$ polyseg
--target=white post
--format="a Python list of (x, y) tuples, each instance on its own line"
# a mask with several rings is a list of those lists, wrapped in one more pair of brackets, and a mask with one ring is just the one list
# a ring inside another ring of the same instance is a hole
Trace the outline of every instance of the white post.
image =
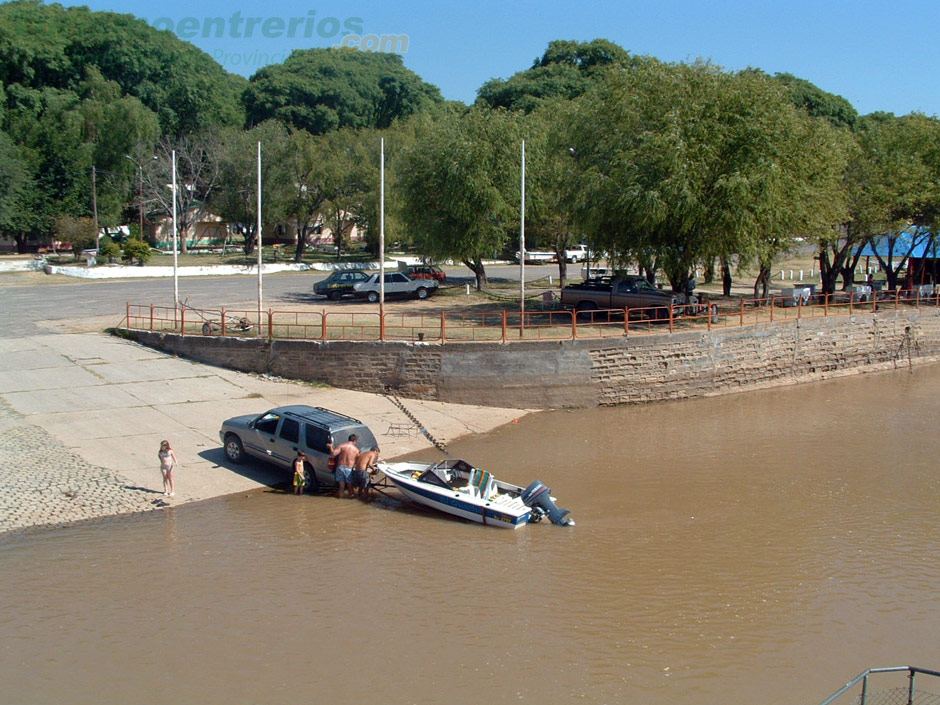
[(262, 194), (261, 189), (262, 185), (261, 168), (261, 142), (258, 140), (257, 147), (257, 221), (256, 225), (257, 239), (258, 288), (258, 323), (260, 332), (262, 324), (263, 296), (263, 283), (262, 268), (263, 264), (262, 251)]
[(174, 303), (177, 310), (179, 307), (178, 271), (178, 257), (177, 250), (178, 230), (177, 207), (177, 178), (176, 155), (176, 150), (172, 150), (172, 198), (173, 202), (172, 213), (173, 239), (173, 271), (174, 293)]
[(520, 312), (521, 316), (520, 325), (520, 337), (522, 334), (522, 330), (524, 326), (525, 300), (525, 194), (525, 141), (522, 139), (521, 152), (521, 192), (520, 215)]
[(385, 234), (384, 230), (385, 222), (385, 193), (384, 195), (385, 182), (384, 167), (385, 169), (384, 150), (384, 136), (380, 141), (380, 229), (379, 252), (380, 268), (379, 295), (379, 304), (380, 322), (384, 320), (384, 309), (385, 295), (384, 277), (385, 269), (384, 265), (385, 253)]

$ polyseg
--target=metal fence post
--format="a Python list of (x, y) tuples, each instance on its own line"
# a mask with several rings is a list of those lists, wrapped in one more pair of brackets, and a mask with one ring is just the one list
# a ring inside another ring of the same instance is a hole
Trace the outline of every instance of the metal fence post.
[(440, 314), (440, 328), (441, 342), (443, 345), (446, 341), (446, 320), (444, 311), (442, 310)]
[(182, 307), (180, 310), (180, 335), (183, 336), (185, 335), (185, 312), (186, 308)]
[(226, 320), (225, 311), (224, 307), (220, 310), (221, 320), (221, 336), (224, 337), (226, 336)]
[(740, 301), (740, 312), (739, 327), (743, 327), (744, 325), (744, 300), (743, 297)]
[(326, 310), (321, 310), (321, 341), (326, 341), (327, 337), (327, 314)]
[(385, 316), (384, 312), (380, 313), (379, 330), (379, 337), (380, 341), (385, 341)]
[(503, 309), (502, 316), (502, 342), (503, 344), (507, 343), (507, 312)]
[(907, 705), (913, 705), (914, 700), (915, 688), (915, 672), (912, 668), (909, 671), (909, 684)]
[(267, 329), (268, 327), (268, 341), (273, 340), (273, 310), (269, 308), (267, 314), (268, 324)]
[(866, 674), (863, 679), (862, 684), (862, 693), (861, 693), (859, 705), (866, 705), (868, 685), (868, 680), (869, 676)]
[(572, 340), (577, 339), (577, 317), (578, 311), (576, 307), (571, 310), (572, 322)]
[(629, 336), (629, 307), (624, 307), (624, 336), (627, 337)]

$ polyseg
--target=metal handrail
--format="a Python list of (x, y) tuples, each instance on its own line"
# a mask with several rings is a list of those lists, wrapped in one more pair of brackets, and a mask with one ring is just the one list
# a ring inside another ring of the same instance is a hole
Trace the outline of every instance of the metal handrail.
[(507, 343), (512, 340), (535, 339), (557, 340), (632, 335), (736, 327), (803, 319), (901, 310), (902, 305), (940, 305), (940, 288), (931, 289), (928, 297), (918, 289), (859, 296), (854, 292), (798, 297), (772, 297), (764, 299), (741, 299), (735, 302), (702, 301), (695, 304), (625, 309), (530, 311), (520, 314), (504, 311), (491, 312), (387, 313), (381, 317), (377, 312), (277, 311), (246, 311), (199, 309), (190, 306), (174, 307), (127, 303), (125, 319), (128, 328), (182, 334), (227, 335), (226, 318), (234, 315), (243, 325), (235, 333), (248, 333), (269, 339), (434, 341), (439, 342), (483, 341)]
[(898, 666), (894, 667), (884, 667), (867, 669), (851, 680), (821, 703), (819, 705), (829, 705), (846, 692), (861, 682), (862, 688), (859, 705), (866, 705), (866, 700), (868, 693), (868, 680), (870, 675), (883, 673), (908, 671), (909, 682), (907, 705), (913, 705), (915, 690), (915, 675), (919, 673), (936, 677), (940, 677), (940, 672), (912, 666)]

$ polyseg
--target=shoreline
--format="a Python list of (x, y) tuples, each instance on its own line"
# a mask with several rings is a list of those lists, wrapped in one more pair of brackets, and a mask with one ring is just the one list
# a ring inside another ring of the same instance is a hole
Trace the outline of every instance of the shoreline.
[[(381, 396), (232, 371), (177, 358), (103, 333), (52, 333), (24, 338), (0, 338), (0, 489), (0, 535), (41, 527), (56, 527), (86, 520), (162, 509), (286, 483), (287, 472), (252, 461), (236, 467), (225, 461), (217, 431), (224, 419), (290, 404), (321, 405), (360, 419), (372, 429), (387, 459), (433, 447), (415, 431), (403, 436), (396, 429), (409, 421), (389, 400)], [(447, 442), (492, 431), (529, 411), (406, 399), (405, 403), (432, 435)], [(156, 452), (161, 439), (169, 439), (179, 459), (176, 498), (163, 497)]]

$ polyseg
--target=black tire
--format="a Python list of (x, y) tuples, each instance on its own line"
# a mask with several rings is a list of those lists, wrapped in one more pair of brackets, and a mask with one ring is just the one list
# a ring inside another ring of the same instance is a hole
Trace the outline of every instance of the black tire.
[(305, 491), (311, 493), (317, 493), (320, 488), (319, 481), (313, 468), (309, 463), (305, 462), (304, 467), (305, 474), (307, 481)]
[(369, 303), (375, 303), (379, 301), (379, 293), (374, 291), (367, 292), (366, 298)]
[(429, 295), (428, 289), (424, 287), (420, 287), (416, 290), (415, 295), (417, 299), (422, 300), (427, 299)]
[(343, 296), (342, 291), (330, 291), (327, 295), (328, 299), (334, 302), (338, 302), (342, 300)]
[(598, 310), (597, 302), (589, 301), (580, 301), (575, 305), (577, 320), (580, 321), (584, 321), (593, 322), (595, 316), (594, 311)]
[(233, 433), (230, 433), (225, 435), (224, 450), (226, 458), (231, 462), (236, 464), (240, 464), (244, 462), (246, 457), (242, 443), (239, 437)]

